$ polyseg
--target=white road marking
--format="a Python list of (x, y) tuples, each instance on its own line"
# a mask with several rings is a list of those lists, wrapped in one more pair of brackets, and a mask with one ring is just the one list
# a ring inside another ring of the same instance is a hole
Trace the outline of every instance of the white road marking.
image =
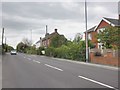
[(33, 62), (40, 63), (39, 61), (33, 60)]
[(26, 58), (25, 56), (24, 58)]
[(47, 66), (54, 69), (61, 71), (64, 71), (62, 69), (52, 66), (51, 65), (45, 64)]
[(29, 60), (31, 60), (31, 58), (26, 58)]
[(108, 88), (113, 88), (111, 89), (119, 90), (109, 85), (102, 83), (98, 81), (92, 80), (94, 79), (87, 78), (83, 76), (77, 76), (80, 78), (93, 82), (100, 85), (104, 86)]

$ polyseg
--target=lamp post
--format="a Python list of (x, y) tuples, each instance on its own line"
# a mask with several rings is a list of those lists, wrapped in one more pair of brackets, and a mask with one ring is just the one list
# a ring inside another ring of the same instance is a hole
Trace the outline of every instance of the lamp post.
[(86, 42), (86, 62), (90, 61), (87, 59), (89, 58), (88, 55), (89, 51), (88, 53), (88, 39), (87, 26), (87, 5), (86, 0), (85, 1), (85, 21), (86, 33), (86, 40), (85, 38)]

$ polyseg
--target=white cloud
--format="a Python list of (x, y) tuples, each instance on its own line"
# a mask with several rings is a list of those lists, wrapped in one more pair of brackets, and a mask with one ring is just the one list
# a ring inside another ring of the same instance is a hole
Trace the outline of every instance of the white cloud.
[[(33, 42), (36, 42), (41, 36), (43, 37), (45, 33), (45, 25), (48, 25), (48, 32), (51, 33), (53, 32), (55, 28), (57, 28), (59, 33), (62, 34), (64, 34), (68, 39), (72, 38), (73, 39), (76, 33), (82, 32), (82, 34), (85, 30), (85, 26), (84, 7), (84, 3), (82, 2), (73, 2), (73, 0), (70, 1), (72, 2), (59, 2), (61, 3), (49, 2), (45, 3), (45, 2), (36, 3), (36, 2), (29, 3), (25, 2), (21, 3), (20, 2), (16, 3), (15, 2), (11, 3), (3, 3), (3, 20), (3, 26), (4, 26), (6, 31), (7, 43), (15, 47), (17, 44), (19, 42), (25, 37), (29, 38), (30, 40), (31, 34), (30, 30), (32, 29), (32, 36)], [(102, 18), (103, 17), (108, 17), (117, 18), (117, 14), (118, 8), (117, 3), (112, 3), (94, 2), (89, 2), (87, 3), (88, 7), (88, 28), (90, 28), (95, 25), (97, 25)]]

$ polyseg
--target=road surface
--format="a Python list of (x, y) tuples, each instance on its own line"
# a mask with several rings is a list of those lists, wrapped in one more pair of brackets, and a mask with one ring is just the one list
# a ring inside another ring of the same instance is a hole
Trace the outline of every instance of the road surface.
[(118, 89), (118, 69), (107, 68), (103, 68), (102, 65), (100, 66), (83, 64), (66, 61), (60, 59), (49, 57), (34, 55), (30, 55), (18, 53), (18, 55), (10, 55), (9, 53), (3, 56), (2, 65), (2, 87), (5, 88), (107, 88)]

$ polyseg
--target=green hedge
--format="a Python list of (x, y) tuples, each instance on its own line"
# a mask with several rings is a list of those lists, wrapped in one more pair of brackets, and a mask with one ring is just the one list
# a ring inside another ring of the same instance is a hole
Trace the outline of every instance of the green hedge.
[(78, 44), (76, 43), (71, 43), (67, 45), (62, 45), (62, 46), (58, 48), (50, 47), (46, 48), (45, 51), (46, 52), (45, 55), (48, 56), (61, 58), (74, 60), (81, 61), (85, 61), (85, 47), (84, 42), (82, 42)]

